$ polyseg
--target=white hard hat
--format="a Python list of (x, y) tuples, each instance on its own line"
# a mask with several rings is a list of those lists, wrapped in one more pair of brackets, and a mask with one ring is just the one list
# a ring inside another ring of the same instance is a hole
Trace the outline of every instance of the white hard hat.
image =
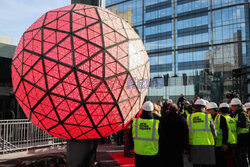
[(187, 99), (186, 101), (185, 99), (184, 104), (190, 104), (190, 103)]
[(174, 100), (170, 99), (166, 102), (169, 103), (170, 103), (170, 104), (174, 102), (172, 101)]
[(241, 105), (242, 104), (240, 100), (241, 99), (235, 98), (234, 97), (231, 101), (230, 105), (232, 106), (235, 105)]
[(218, 107), (216, 103), (212, 102), (211, 102), (207, 104), (206, 107), (208, 109), (218, 109)]
[(143, 105), (142, 109), (146, 111), (153, 111), (154, 109), (153, 103), (150, 101), (146, 101)]
[(206, 106), (206, 103), (204, 99), (197, 99), (195, 103), (195, 105), (199, 105)]
[(250, 102), (249, 102), (244, 105), (244, 106), (246, 109), (250, 109)]
[(208, 100), (204, 100), (207, 106), (209, 103), (209, 101)]
[(221, 103), (219, 106), (219, 108), (230, 108), (230, 106), (226, 103)]

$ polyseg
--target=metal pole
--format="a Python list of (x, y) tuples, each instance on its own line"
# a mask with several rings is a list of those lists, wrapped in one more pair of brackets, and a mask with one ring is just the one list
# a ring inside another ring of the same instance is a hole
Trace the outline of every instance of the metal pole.
[(176, 63), (176, 20), (175, 13), (176, 15), (175, 4), (175, 0), (173, 0), (173, 22), (174, 26), (173, 24), (174, 31), (173, 29), (174, 35), (173, 33), (174, 39), (174, 76), (178, 75), (177, 74)]
[(187, 96), (186, 93), (186, 85), (184, 85), (184, 90), (185, 96)]
[(5, 139), (6, 135), (5, 137), (6, 133), (5, 135), (6, 132), (5, 127), (6, 125), (4, 123), (3, 128), (3, 143), (2, 147), (3, 151), (3, 155), (4, 155), (5, 149)]
[(27, 150), (28, 152), (28, 148), (29, 142), (28, 144), (29, 140), (29, 124), (25, 124), (27, 125), (27, 129), (26, 127), (27, 131), (26, 134), (27, 132), (26, 137), (26, 144)]
[[(9, 141), (9, 127), (8, 129), (9, 125), (8, 123), (7, 125), (6, 132), (6, 137), (8, 143)], [(5, 148), (8, 149), (8, 147)]]
[(213, 4), (212, 5), (213, 1), (211, 0), (210, 0), (210, 19), (211, 33), (211, 47), (213, 50), (213, 45), (214, 41), (213, 40), (213, 8), (212, 10)]
[[(144, 4), (144, 0), (142, 0), (142, 24), (144, 25), (144, 16), (145, 18), (144, 13), (144, 6), (145, 8)], [(144, 27), (143, 25), (142, 27), (142, 40), (144, 44)]]

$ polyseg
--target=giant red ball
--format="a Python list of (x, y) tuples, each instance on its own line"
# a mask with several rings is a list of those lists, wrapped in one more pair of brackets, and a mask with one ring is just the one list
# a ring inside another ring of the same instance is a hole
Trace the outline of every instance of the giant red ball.
[(130, 25), (108, 10), (103, 8), (80, 4), (75, 4), (47, 12), (42, 16), (24, 32), (16, 49), (12, 62), (12, 73), (13, 89), (19, 103), (27, 117), (37, 126), (53, 136), (68, 139), (85, 139), (105, 137), (120, 130), (138, 113), (143, 102), (146, 94), (149, 81), (149, 59), (142, 42), (137, 34)]

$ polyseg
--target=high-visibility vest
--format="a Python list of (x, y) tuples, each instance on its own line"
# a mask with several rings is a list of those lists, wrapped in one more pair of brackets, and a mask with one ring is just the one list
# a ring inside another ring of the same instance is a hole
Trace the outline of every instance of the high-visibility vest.
[(145, 155), (152, 156), (158, 154), (158, 144), (159, 136), (158, 132), (159, 124), (159, 120), (154, 119), (150, 119), (134, 118), (133, 123), (132, 133), (134, 142), (134, 149), (136, 154), (141, 155)]
[(237, 144), (237, 124), (236, 120), (232, 118), (228, 115), (224, 115), (225, 119), (226, 118), (228, 125), (229, 129), (228, 138), (228, 143), (231, 144)]
[[(237, 127), (237, 134), (239, 135), (240, 134), (244, 134), (249, 133), (249, 131), (248, 122), (249, 122), (247, 113), (243, 112), (243, 113), (246, 117), (247, 124), (246, 128)], [(234, 117), (237, 122), (238, 120), (238, 114), (240, 113), (237, 113), (235, 117)]]
[(188, 110), (184, 109), (183, 110), (183, 115), (185, 113), (187, 117), (189, 117), (189, 113)]
[(217, 133), (216, 142), (216, 147), (220, 147), (222, 146), (222, 142), (223, 138), (222, 129), (220, 127), (221, 116), (223, 116), (226, 120), (227, 125), (228, 129), (228, 139), (227, 143), (234, 144), (238, 143), (237, 142), (236, 125), (236, 121), (231, 118), (230, 116), (226, 115), (217, 114), (217, 116), (215, 118), (214, 122)]
[(222, 137), (223, 137), (222, 133), (222, 129), (220, 127), (220, 123), (221, 115), (219, 114), (217, 114), (214, 121), (215, 127), (217, 132), (216, 143), (217, 148), (218, 147), (222, 146)]
[(187, 118), (187, 123), (189, 127), (189, 132), (190, 144), (193, 145), (213, 145), (215, 144), (212, 132), (210, 127), (211, 115), (209, 114), (204, 113), (200, 112), (195, 112), (197, 113), (190, 114), (188, 120)]

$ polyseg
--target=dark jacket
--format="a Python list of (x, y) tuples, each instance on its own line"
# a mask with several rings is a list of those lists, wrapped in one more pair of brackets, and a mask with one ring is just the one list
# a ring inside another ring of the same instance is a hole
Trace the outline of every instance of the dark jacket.
[(182, 116), (186, 119), (187, 117), (187, 114), (183, 111), (186, 110), (187, 110), (190, 115), (193, 111), (192, 112), (192, 107), (190, 104), (188, 107), (184, 106), (183, 110), (179, 110), (182, 112)]
[(165, 103), (164, 101), (163, 106), (161, 110), (161, 116), (163, 116), (167, 113), (166, 112), (168, 109), (169, 104), (166, 102)]
[(220, 126), (219, 124), (221, 131), (222, 129), (222, 144), (228, 144), (228, 130), (229, 126), (228, 128), (227, 123), (225, 117), (221, 116), (220, 119)]
[(183, 102), (187, 99), (183, 96), (180, 96), (178, 99), (177, 105), (179, 106), (177, 107), (182, 107), (183, 106)]
[(187, 148), (188, 148), (188, 128), (184, 118), (181, 116), (175, 113), (170, 111), (170, 112), (164, 116), (160, 119), (159, 132), (159, 150), (160, 162), (161, 166), (173, 165), (176, 167), (182, 167), (183, 165), (183, 150)]
[(152, 112), (147, 111), (143, 111), (139, 118), (146, 119), (154, 119), (154, 117), (152, 113)]
[(153, 115), (154, 119), (159, 120), (160, 120), (161, 116), (155, 113), (153, 113)]

